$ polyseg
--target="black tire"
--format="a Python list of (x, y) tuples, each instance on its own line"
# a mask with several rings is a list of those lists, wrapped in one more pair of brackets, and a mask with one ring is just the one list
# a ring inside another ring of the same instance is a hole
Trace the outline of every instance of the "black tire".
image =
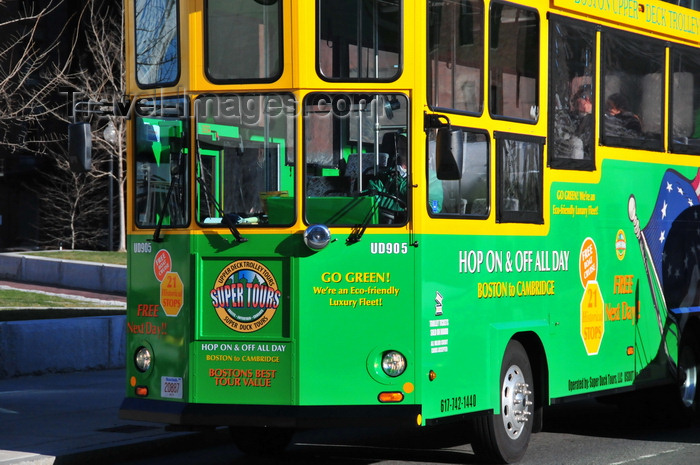
[(236, 427), (230, 426), (229, 431), (237, 448), (245, 454), (250, 455), (266, 456), (278, 454), (284, 451), (289, 444), (294, 434), (294, 430), (290, 428), (256, 427)]
[(511, 463), (519, 461), (527, 450), (533, 426), (532, 416), (534, 403), (534, 392), (532, 371), (527, 354), (521, 343), (515, 340), (511, 340), (506, 348), (501, 367), (499, 380), (500, 390), (500, 411), (495, 414), (479, 417), (474, 420), (474, 436), (472, 442), (472, 447), (479, 458), (494, 463)]
[(698, 389), (698, 382), (700, 382), (700, 344), (697, 340), (694, 333), (686, 332), (683, 336), (679, 349), (678, 366), (678, 382), (680, 406), (683, 414), (690, 418), (697, 416), (700, 410), (698, 404), (700, 400)]

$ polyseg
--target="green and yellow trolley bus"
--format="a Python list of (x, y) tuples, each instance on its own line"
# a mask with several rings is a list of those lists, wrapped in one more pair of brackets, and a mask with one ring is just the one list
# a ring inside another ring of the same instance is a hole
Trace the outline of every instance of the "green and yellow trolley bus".
[(421, 427), (455, 421), (478, 455), (500, 462), (516, 462), (525, 453), (531, 433), (541, 430), (544, 406), (584, 397), (649, 392), (653, 403), (675, 404), (680, 415), (695, 411), (700, 353), (700, 199), (700, 15), (692, 9), (657, 1), (532, 0), (520, 3), (500, 0), (134, 0), (125, 2), (128, 99), (133, 103), (128, 129), (128, 315), (126, 396), (119, 413), (124, 418), (191, 427), (230, 426), (242, 450), (284, 448), (295, 429), (365, 424)]

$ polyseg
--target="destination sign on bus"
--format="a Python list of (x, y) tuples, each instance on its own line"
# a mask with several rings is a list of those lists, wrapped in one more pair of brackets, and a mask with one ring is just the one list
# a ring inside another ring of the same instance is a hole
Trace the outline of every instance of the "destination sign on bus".
[(700, 16), (692, 10), (667, 3), (660, 5), (655, 5), (635, 0), (554, 0), (553, 3), (555, 7), (571, 10), (601, 19), (624, 23), (634, 27), (658, 33), (693, 41), (697, 41), (700, 34)]

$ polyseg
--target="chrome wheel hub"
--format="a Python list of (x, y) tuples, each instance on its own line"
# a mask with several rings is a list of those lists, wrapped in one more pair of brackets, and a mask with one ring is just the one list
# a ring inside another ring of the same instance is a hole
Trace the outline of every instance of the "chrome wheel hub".
[(684, 406), (688, 408), (693, 407), (695, 402), (698, 376), (698, 370), (693, 351), (688, 347), (684, 347), (680, 358), (681, 360), (681, 364), (680, 368), (682, 371), (681, 376), (685, 377), (680, 385), (681, 400)]
[(532, 403), (531, 398), (532, 394), (520, 368), (516, 365), (511, 365), (507, 371), (503, 380), (501, 400), (501, 414), (504, 424), (505, 430), (511, 439), (515, 439), (519, 438), (523, 429), (531, 414), (531, 409)]

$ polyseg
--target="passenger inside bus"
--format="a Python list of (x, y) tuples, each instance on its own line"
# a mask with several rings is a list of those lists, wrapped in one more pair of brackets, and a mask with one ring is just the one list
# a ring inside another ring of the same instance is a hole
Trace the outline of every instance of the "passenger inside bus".
[(407, 181), (407, 151), (408, 147), (406, 135), (394, 133), (389, 133), (384, 138), (382, 142), (383, 149), (389, 153), (389, 160), (388, 167), (376, 176), (369, 179), (368, 186), (363, 193), (367, 195), (375, 195), (380, 217), (380, 222), (384, 224), (403, 223), (406, 217)]
[(594, 121), (592, 112), (593, 108), (592, 97), (592, 90), (590, 85), (584, 85), (579, 88), (572, 98), (572, 103), (573, 111), (572, 118), (574, 121), (573, 136), (578, 138), (582, 142), (581, 153), (574, 154), (573, 158), (584, 158), (583, 154), (592, 147), (594, 136)]
[(607, 134), (617, 136), (629, 137), (642, 136), (642, 127), (640, 119), (637, 115), (630, 111), (628, 106), (626, 97), (620, 93), (616, 93), (609, 96), (606, 101), (605, 125)]

